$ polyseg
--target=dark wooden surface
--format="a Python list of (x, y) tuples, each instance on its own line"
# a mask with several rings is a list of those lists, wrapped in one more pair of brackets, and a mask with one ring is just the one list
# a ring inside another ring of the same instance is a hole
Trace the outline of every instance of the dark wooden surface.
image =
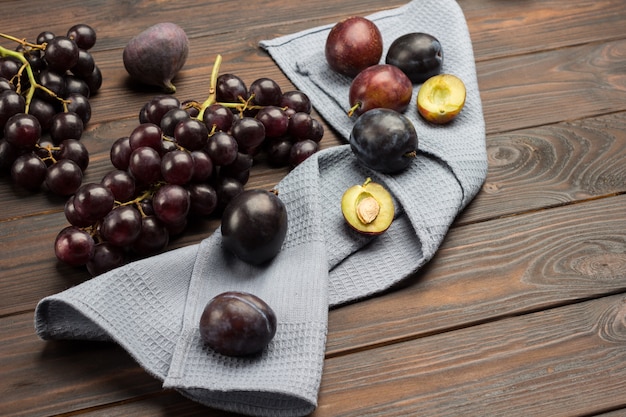
[[(353, 416), (626, 416), (626, 162), (626, 3), (622, 0), (585, 1), (581, 0), (460, 0), (473, 40), (488, 135), (489, 174), (481, 192), (457, 220), (436, 256), (421, 272), (394, 291), (331, 311), (326, 358), (316, 417)], [(165, 391), (120, 348), (112, 344), (85, 342), (42, 342), (33, 332), (33, 311), (38, 300), (87, 279), (87, 272), (57, 264), (52, 249), (53, 238), (66, 223), (62, 210), (65, 200), (41, 193), (33, 195), (14, 188), (6, 177), (1, 177), (0, 188), (0, 416), (82, 415), (87, 416), (218, 416), (226, 414), (197, 405), (174, 392)], [(31, 1), (0, 1), (1, 32), (33, 39), (42, 29), (63, 32), (73, 23), (86, 22), (97, 29), (99, 38), (93, 53), (105, 76), (102, 91), (92, 99), (93, 117), (83, 139), (93, 157), (85, 181), (97, 180), (110, 169), (108, 151), (111, 141), (134, 128), (139, 108), (155, 93), (131, 88), (121, 61), (122, 48), (129, 38), (154, 22), (173, 21), (184, 27), (190, 38), (191, 55), (177, 82), (179, 99), (201, 98), (216, 54), (224, 55), (223, 72), (234, 72), (249, 82), (261, 75), (274, 78), (285, 88), (292, 86), (271, 59), (257, 47), (257, 41), (332, 22), (353, 14), (363, 15), (405, 3), (400, 1), (357, 0), (300, 2), (276, 1), (117, 1), (113, 0)], [(287, 171), (257, 166), (249, 187), (274, 185)], [(197, 242), (215, 229), (217, 221), (207, 221), (174, 242), (171, 248)], [(322, 145), (335, 146), (339, 141), (328, 128)]]

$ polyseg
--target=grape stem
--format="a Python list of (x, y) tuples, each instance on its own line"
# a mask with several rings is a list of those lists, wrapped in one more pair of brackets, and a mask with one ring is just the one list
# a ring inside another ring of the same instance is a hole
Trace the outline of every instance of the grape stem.
[[(28, 113), (29, 107), (37, 87), (47, 94), (59, 100), (63, 103), (64, 110), (67, 111), (67, 105), (68, 101), (57, 96), (54, 92), (36, 81), (32, 68), (27, 60), (22, 53), (8, 49), (4, 47), (0, 46), (0, 57), (12, 57), (23, 63), (15, 77), (17, 77), (17, 92), (20, 93), (21, 87), (21, 76), (25, 70), (30, 84), (30, 86), (25, 97), (25, 113)], [(6, 34), (0, 32), (0, 37), (12, 40), (28, 47), (45, 50), (46, 43), (41, 45), (33, 44)]]
[(219, 75), (220, 65), (221, 67), (222, 58), (221, 54), (217, 54), (215, 62), (211, 74), (209, 89), (209, 94), (206, 100), (202, 103), (199, 114), (197, 116), (199, 120), (202, 120), (203, 116), (205, 110), (216, 101), (216, 93), (217, 79)]

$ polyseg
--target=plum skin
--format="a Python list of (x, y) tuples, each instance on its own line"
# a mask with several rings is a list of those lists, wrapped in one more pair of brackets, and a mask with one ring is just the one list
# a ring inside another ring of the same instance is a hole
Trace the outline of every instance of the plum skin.
[(349, 93), (349, 101), (351, 108), (348, 114), (352, 116), (353, 114), (358, 116), (372, 109), (379, 108), (385, 108), (394, 110), (401, 113), (407, 110), (411, 100), (413, 91), (413, 85), (408, 77), (398, 68), (392, 65), (386, 64), (378, 64), (369, 67), (360, 72), (353, 80), (350, 86)]
[(259, 353), (265, 348), (274, 337), (277, 327), (277, 321), (276, 314), (266, 302), (257, 296), (247, 292), (227, 291), (216, 296), (207, 303), (200, 317), (199, 329), (202, 341), (213, 350), (221, 354), (229, 356), (247, 356)]
[(433, 76), (440, 73), (443, 65), (444, 56), (442, 46), (438, 39), (429, 34), (418, 32), (404, 34), (393, 41), (387, 53), (385, 60), (387, 64), (393, 65), (401, 69), (409, 78), (414, 83), (421, 83)]
[(243, 191), (229, 202), (222, 215), (221, 231), (223, 247), (245, 262), (255, 265), (260, 265), (269, 261), (279, 253), (287, 232), (288, 220), (286, 208), (284, 204), (274, 192), (257, 189)]
[(350, 146), (357, 159), (364, 165), (376, 171), (387, 174), (392, 174), (406, 169), (412, 162), (415, 157), (418, 146), (418, 137), (412, 122), (405, 116), (391, 109), (378, 108), (370, 110), (361, 115), (356, 121), (350, 134), (349, 141)]
[(375, 23), (363, 17), (357, 16), (352, 16), (338, 22), (331, 30), (328, 35), (325, 46), (325, 55), (327, 62), (331, 69), (341, 74), (351, 77), (355, 76), (364, 69), (379, 62), (382, 55), (383, 45), (382, 35)]

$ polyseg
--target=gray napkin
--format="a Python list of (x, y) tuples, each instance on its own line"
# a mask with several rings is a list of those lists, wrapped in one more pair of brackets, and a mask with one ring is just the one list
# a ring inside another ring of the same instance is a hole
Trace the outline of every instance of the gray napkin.
[[(451, 0), (415, 0), (402, 7), (368, 16), (379, 25), (387, 46), (398, 35), (414, 31), (425, 31), (441, 39), (445, 53), (444, 71), (460, 75), (469, 90), (465, 109), (451, 125), (436, 127), (421, 121), (412, 106), (406, 113), (415, 123), (420, 139), (420, 153), (408, 169), (397, 175), (382, 175), (360, 166), (347, 144), (320, 151), (288, 174), (277, 186), (280, 198), (286, 203), (290, 229), (280, 254), (267, 266), (256, 267), (245, 264), (223, 250), (219, 230), (200, 243), (129, 264), (40, 301), (35, 312), (36, 331), (43, 339), (74, 339), (111, 340), (120, 344), (146, 371), (189, 398), (212, 407), (256, 416), (303, 416), (315, 410), (323, 366), (328, 308), (378, 293), (418, 270), (435, 253), (453, 220), (478, 191), (486, 175), (485, 133), (471, 44), (464, 17), (457, 3)], [(226, 290), (244, 290), (262, 297), (276, 312), (279, 324), (275, 338), (261, 355), (248, 358), (228, 358), (215, 353), (202, 345), (197, 327), (202, 309), (211, 297)], [(291, 80), (310, 97), (317, 111), (346, 139), (354, 121), (346, 117), (349, 80), (327, 70), (322, 51), (330, 25), (261, 43)], [(397, 209), (395, 221), (385, 233), (374, 238), (361, 236), (345, 224), (339, 207), (342, 194), (350, 186), (362, 183), (367, 176), (385, 185), (394, 197)]]

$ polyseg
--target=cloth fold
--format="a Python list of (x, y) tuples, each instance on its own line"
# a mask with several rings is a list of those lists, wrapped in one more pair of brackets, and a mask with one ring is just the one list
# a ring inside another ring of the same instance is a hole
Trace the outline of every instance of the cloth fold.
[[(219, 230), (198, 244), (174, 250), (118, 268), (65, 291), (42, 299), (35, 310), (35, 330), (42, 339), (72, 339), (111, 340), (121, 345), (148, 373), (163, 381), (162, 385), (210, 407), (256, 416), (305, 416), (315, 409), (323, 369), (328, 309), (380, 293), (418, 270), (435, 254), (455, 217), (477, 193), (486, 175), (485, 131), (470, 39), (462, 12), (454, 0), (414, 0), (404, 6), (368, 16), (379, 25), (387, 47), (395, 36), (413, 31), (429, 32), (441, 40), (445, 52), (444, 71), (461, 76), (468, 90), (466, 105), (460, 116), (448, 126), (432, 126), (419, 119), (413, 106), (406, 114), (415, 124), (420, 140), (418, 156), (407, 170), (395, 175), (379, 174), (360, 165), (347, 145), (334, 146), (314, 154), (277, 184), (278, 195), (287, 207), (289, 221), (287, 237), (279, 255), (266, 266), (252, 266), (237, 259), (222, 248)], [(349, 81), (328, 71), (323, 56), (325, 38), (332, 24), (261, 43), (293, 83), (310, 97), (314, 107), (337, 132), (347, 139), (353, 121), (346, 116)], [(198, 329), (199, 317), (207, 301), (215, 295), (228, 290), (248, 291), (262, 298), (275, 310), (279, 322), (276, 336), (262, 354), (246, 358), (232, 358), (219, 355), (202, 344)], [(392, 194), (398, 210), (390, 229), (376, 237), (363, 236), (346, 225), (341, 212), (341, 197), (348, 187), (363, 183), (367, 176), (384, 185)]]

